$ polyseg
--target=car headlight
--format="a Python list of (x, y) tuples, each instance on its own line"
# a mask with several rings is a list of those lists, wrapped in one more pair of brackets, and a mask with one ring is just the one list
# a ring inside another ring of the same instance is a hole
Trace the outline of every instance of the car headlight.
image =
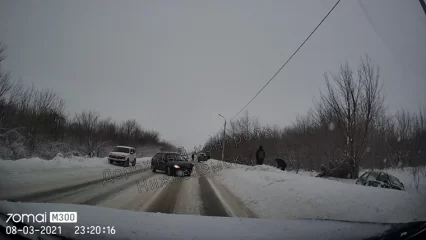
[(174, 168), (181, 168), (177, 165), (174, 165)]

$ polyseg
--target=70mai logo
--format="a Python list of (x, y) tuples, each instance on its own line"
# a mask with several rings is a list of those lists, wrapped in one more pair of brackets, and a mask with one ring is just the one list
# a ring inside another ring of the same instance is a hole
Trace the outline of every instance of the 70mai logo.
[(7, 214), (8, 218), (7, 217), (6, 223), (10, 222), (19, 223), (47, 223), (47, 213), (45, 212), (46, 213), (30, 214), (25, 214), (13, 213), (9, 213)]
[(30, 214), (8, 213), (7, 215), (8, 217), (5, 223), (9, 222), (18, 223), (49, 223), (47, 222), (54, 223), (77, 223), (77, 212), (50, 212), (49, 215), (49, 221), (47, 217), (47, 213), (45, 212), (46, 213)]

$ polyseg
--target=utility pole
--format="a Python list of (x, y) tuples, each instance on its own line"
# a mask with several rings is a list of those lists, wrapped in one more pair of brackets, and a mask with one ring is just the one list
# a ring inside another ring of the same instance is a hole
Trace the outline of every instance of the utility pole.
[(223, 132), (222, 147), (222, 161), (224, 161), (225, 146), (226, 130), (226, 118), (220, 114), (217, 115), (221, 116), (224, 120), (224, 127)]

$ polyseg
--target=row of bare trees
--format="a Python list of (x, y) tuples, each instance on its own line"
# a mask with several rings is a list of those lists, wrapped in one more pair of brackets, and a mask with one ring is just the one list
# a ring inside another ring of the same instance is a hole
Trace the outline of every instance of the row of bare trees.
[[(324, 92), (320, 92), (320, 98), (314, 101), (313, 108), (305, 115), (297, 117), (293, 125), (282, 128), (275, 126), (267, 126), (269, 133), (254, 138), (254, 129), (263, 129), (257, 118), (250, 118), (247, 112), (237, 120), (231, 122), (227, 130), (227, 141), (225, 155), (225, 159), (235, 159), (237, 155), (240, 162), (254, 165), (254, 152), (262, 144), (268, 156), (264, 164), (276, 165), (274, 158), (283, 158), (293, 168), (297, 169), (301, 168), (319, 171), (323, 166), (332, 169), (345, 177), (354, 178), (358, 176), (360, 167), (369, 168), (381, 168), (401, 166), (414, 166), (426, 164), (426, 114), (425, 109), (415, 113), (402, 110), (390, 115), (386, 110), (380, 77), (379, 67), (367, 56), (362, 58), (355, 73), (347, 63), (341, 64), (339, 71), (335, 73), (328, 73), (324, 75), (326, 87)], [(210, 151), (213, 158), (220, 159), (221, 155), (221, 130), (216, 135), (212, 136), (205, 145), (204, 151)], [(235, 144), (243, 134), (253, 136), (242, 140), (240, 144)]]
[(94, 152), (102, 156), (115, 145), (119, 144), (140, 147), (149, 145), (169, 149), (175, 149), (172, 144), (161, 140), (158, 132), (144, 129), (134, 120), (128, 120), (118, 124), (109, 118), (101, 118), (96, 111), (86, 111), (70, 116), (65, 115), (65, 102), (60, 96), (51, 90), (39, 89), (34, 86), (28, 87), (19, 82), (11, 82), (10, 74), (2, 69), (2, 63), (5, 58), (5, 47), (0, 44), (0, 159), (16, 159), (26, 157), (37, 156), (50, 159), (60, 152), (63, 153), (84, 155)]
[(95, 152), (98, 156), (106, 154), (111, 147), (118, 144), (135, 146), (136, 148), (144, 146), (160, 146), (166, 150), (175, 150), (176, 148), (170, 143), (160, 140), (160, 137), (157, 131), (143, 129), (137, 121), (133, 119), (124, 121), (120, 125), (108, 118), (102, 119), (99, 114), (93, 111), (86, 111), (81, 113), (76, 114), (69, 127), (71, 135), (72, 142), (77, 143), (77, 146), (81, 146), (89, 152)]

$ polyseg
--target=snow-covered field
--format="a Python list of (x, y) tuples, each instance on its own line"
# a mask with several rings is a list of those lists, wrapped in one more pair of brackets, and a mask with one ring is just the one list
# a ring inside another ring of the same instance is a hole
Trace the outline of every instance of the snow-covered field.
[[(421, 220), (426, 220), (426, 196), (412, 191), (402, 191), (361, 186), (349, 181), (340, 181), (311, 177), (315, 175), (310, 172), (284, 172), (272, 166), (249, 166), (233, 164), (232, 166), (223, 167), (221, 171), (216, 171), (214, 177), (227, 187), (259, 216), (266, 218), (281, 219), (299, 219), (303, 218), (343, 220), (350, 221), (390, 223), (395, 222), (407, 222)], [(403, 174), (407, 172), (395, 172), (395, 176), (400, 177), (405, 186), (411, 185), (407, 182), (410, 177)], [(211, 159), (205, 163), (211, 165), (221, 165), (220, 161)], [(426, 178), (421, 178), (422, 184), (425, 184)]]

